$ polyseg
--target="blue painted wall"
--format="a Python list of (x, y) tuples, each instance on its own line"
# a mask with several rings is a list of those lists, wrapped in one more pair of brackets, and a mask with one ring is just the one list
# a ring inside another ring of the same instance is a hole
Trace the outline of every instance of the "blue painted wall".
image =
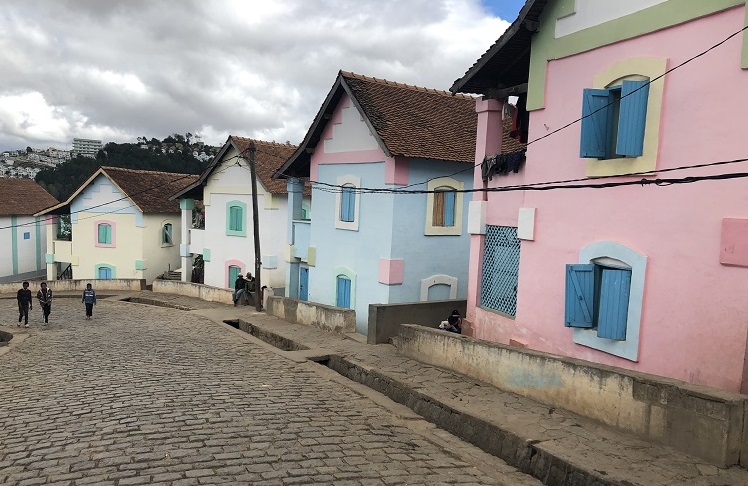
[[(389, 257), (392, 237), (393, 194), (361, 194), (359, 202), (359, 231), (335, 229), (336, 214), (336, 195), (328, 190), (313, 189), (312, 198), (314, 209), (310, 235), (310, 246), (316, 248), (316, 265), (309, 268), (309, 301), (335, 306), (337, 267), (346, 267), (353, 271), (356, 277), (352, 299), (357, 318), (356, 331), (366, 334), (368, 315), (368, 304), (373, 303), (386, 303), (388, 296), (387, 287), (378, 283), (378, 266), (380, 257)], [(338, 177), (346, 175), (360, 176), (362, 187), (393, 187), (384, 185), (384, 162), (376, 163), (364, 163), (320, 165), (318, 175), (319, 181), (335, 184)]]
[[(314, 218), (311, 225), (310, 246), (316, 248), (316, 264), (309, 269), (309, 301), (335, 306), (337, 267), (348, 267), (355, 275), (353, 304), (357, 317), (356, 332), (367, 333), (368, 305), (372, 303), (399, 303), (420, 301), (421, 280), (437, 274), (445, 274), (458, 279), (458, 299), (466, 299), (469, 255), (469, 236), (466, 230), (469, 195), (463, 195), (462, 236), (425, 236), (426, 217), (427, 196), (423, 194), (361, 194), (359, 204), (359, 231), (336, 229), (336, 195), (323, 186), (317, 186), (323, 189), (313, 189)], [(336, 185), (338, 177), (348, 175), (361, 177), (361, 187), (388, 188), (399, 187), (384, 184), (384, 163), (331, 164), (319, 166), (318, 180)], [(455, 173), (465, 169), (466, 164), (416, 159), (409, 163), (409, 184)], [(400, 285), (387, 285), (379, 283), (379, 258), (404, 258), (404, 283)], [(472, 188), (472, 171), (468, 170), (453, 177), (465, 184), (465, 188)], [(427, 189), (424, 183), (416, 189)]]
[[(463, 194), (462, 231), (461, 236), (443, 236), (425, 235), (426, 218), (432, 216), (426, 214), (427, 202), (427, 194), (401, 194), (395, 195), (394, 227), (392, 249), (392, 258), (401, 258), (405, 260), (403, 285), (391, 286), (391, 294), (389, 303), (398, 303), (420, 301), (420, 283), (422, 279), (438, 274), (445, 274), (458, 279), (457, 299), (467, 299), (467, 290), (470, 240), (467, 230), (468, 204), (472, 197), (471, 193)], [(473, 170), (465, 170), (468, 164), (441, 161), (418, 159), (411, 159), (409, 165), (409, 177), (408, 184), (413, 184), (437, 177), (449, 176), (464, 183), (464, 189), (473, 189)], [(426, 183), (412, 188), (427, 190)], [(459, 174), (451, 175), (460, 171), (464, 171)]]

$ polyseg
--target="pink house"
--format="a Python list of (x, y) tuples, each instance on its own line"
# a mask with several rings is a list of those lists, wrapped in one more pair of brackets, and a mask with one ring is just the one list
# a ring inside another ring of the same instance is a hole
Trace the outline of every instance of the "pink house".
[[(513, 25), (453, 86), (451, 91), (484, 95), (477, 102), (478, 130), (474, 184), (488, 191), (476, 193), (470, 203), (468, 229), (471, 235), (467, 328), (475, 337), (748, 394), (748, 179), (748, 162), (738, 160), (748, 157), (748, 37), (746, 1), (683, 2), (676, 0), (630, 0), (612, 8), (609, 2), (528, 0)], [(528, 136), (527, 163), (520, 172), (484, 178), (501, 159), (502, 106), (510, 96), (519, 96), (516, 136)], [(730, 36), (735, 35), (706, 54), (680, 65)]]

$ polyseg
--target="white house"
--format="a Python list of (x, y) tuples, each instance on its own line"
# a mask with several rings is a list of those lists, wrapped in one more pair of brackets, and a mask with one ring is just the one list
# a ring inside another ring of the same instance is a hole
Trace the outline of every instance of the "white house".
[[(288, 206), (288, 195), (285, 181), (273, 180), (271, 176), (296, 150), (297, 146), (230, 136), (220, 151), (195, 183), (174, 195), (171, 199), (179, 199), (182, 210), (183, 244), (180, 250), (182, 258), (182, 281), (189, 281), (194, 257), (200, 255), (204, 263), (204, 284), (231, 289), (238, 274), (255, 273), (255, 254), (252, 209), (252, 191), (249, 158), (250, 143), (254, 142), (256, 149), (258, 215), (261, 257), (261, 283), (277, 290), (285, 287), (286, 259), (283, 254), (287, 249), (286, 238)], [(195, 200), (202, 200), (202, 209), (196, 210)], [(307, 216), (310, 202), (306, 197)]]
[(43, 218), (35, 217), (34, 214), (48, 207), (55, 205), (59, 202), (34, 181), (29, 179), (10, 179), (0, 178), (0, 250), (0, 282), (10, 282), (45, 276), (44, 256), (46, 249), (46, 230), (44, 226), (46, 222)]

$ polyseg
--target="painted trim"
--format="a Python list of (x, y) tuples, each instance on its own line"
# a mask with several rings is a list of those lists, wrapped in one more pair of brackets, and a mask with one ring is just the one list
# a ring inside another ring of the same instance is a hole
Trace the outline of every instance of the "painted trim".
[(469, 234), (476, 235), (486, 235), (486, 223), (487, 201), (471, 200), (473, 201), (469, 201), (467, 230)]
[[(354, 219), (352, 222), (340, 221), (341, 202), (342, 190), (340, 191), (336, 191), (336, 201), (335, 228), (343, 230), (358, 231), (359, 229), (360, 213), (360, 197), (361, 195), (359, 191), (355, 191), (355, 198)], [(351, 185), (357, 188), (361, 187), (361, 178), (354, 175), (346, 175), (337, 177), (336, 184), (339, 186)]]
[(384, 178), (385, 184), (404, 185), (408, 185), (409, 173), (409, 158), (400, 156), (385, 159), (385, 176)]
[(456, 190), (455, 199), (454, 222), (454, 226), (433, 226), (433, 217), (434, 194), (430, 192), (427, 195), (425, 226), (424, 234), (432, 236), (442, 236), (446, 235), (457, 236), (461, 235), (463, 231), (463, 198), (464, 183), (450, 177), (440, 177), (429, 180), (427, 186), (427, 191), (432, 191), (442, 187), (448, 187)]
[[(548, 62), (563, 58), (654, 32), (745, 4), (746, 0), (714, 0), (704, 1), (682, 0), (671, 0), (623, 17), (606, 22), (560, 38), (555, 37), (555, 20), (574, 13), (575, 2), (550, 2), (540, 18), (539, 24), (553, 27), (541, 30), (533, 36), (531, 50), (528, 84), (527, 110), (531, 111), (545, 108), (545, 94)], [(748, 33), (743, 33), (743, 61), (748, 64)]]
[[(116, 248), (116, 224), (114, 221), (101, 219), (95, 221), (93, 226), (94, 230), (94, 246), (104, 248)], [(111, 227), (111, 244), (99, 243), (98, 238), (99, 225), (106, 224)]]
[(350, 297), (350, 308), (355, 310), (356, 302), (356, 273), (348, 267), (344, 267), (340, 266), (333, 269), (332, 275), (333, 287), (336, 291), (334, 296), (332, 305), (335, 306), (337, 297), (337, 276), (344, 276), (348, 278), (351, 282)]
[[(225, 232), (227, 236), (235, 236), (246, 237), (247, 226), (248, 220), (247, 208), (247, 204), (241, 201), (237, 200), (227, 201), (225, 208), (226, 216)], [(231, 207), (240, 207), (242, 210), (242, 230), (231, 230), (229, 225), (230, 223), (230, 211)]]
[(147, 260), (136, 260), (135, 263), (135, 270), (140, 270), (138, 271), (146, 270), (147, 268)]
[(116, 277), (116, 268), (114, 265), (106, 264), (97, 264), (95, 265), (95, 269), (94, 276), (95, 274), (95, 279), (99, 279), (98, 274), (99, 276), (99, 269), (102, 268), (109, 268), (111, 271), (111, 279), (115, 279)]
[(518, 213), (517, 234), (517, 238), (521, 240), (532, 241), (534, 240), (535, 219), (536, 208), (520, 207)]
[(241, 260), (233, 259), (229, 259), (224, 262), (225, 278), (226, 283), (227, 281), (227, 288), (234, 289), (234, 282), (229, 282), (229, 266), (239, 267), (242, 275), (246, 274), (245, 270), (246, 270), (245, 264)]
[(193, 199), (180, 199), (180, 209), (183, 210), (193, 210), (195, 207), (195, 203)]
[(203, 255), (203, 261), (206, 262), (210, 262), (211, 260), (211, 250), (207, 248), (203, 248), (202, 257)]
[(402, 285), (404, 280), (404, 259), (396, 259), (380, 258), (379, 261), (378, 282), (387, 285)]
[[(665, 76), (649, 84), (643, 153), (641, 157), (625, 157), (610, 159), (586, 159), (587, 177), (600, 177), (654, 171), (656, 167), (659, 143), (659, 136)], [(623, 60), (615, 63), (593, 77), (593, 89), (603, 89), (618, 85), (624, 80), (642, 80), (653, 79), (664, 74), (668, 63), (667, 59), (642, 57)]]
[(15, 275), (19, 273), (18, 266), (18, 240), (17, 216), (12, 215), (11, 218), (11, 244), (12, 274)]
[(428, 301), (428, 291), (431, 286), (438, 285), (446, 285), (450, 286), (450, 299), (455, 300), (457, 297), (458, 278), (442, 274), (437, 274), (430, 277), (425, 278), (421, 280), (420, 295), (420, 301), (424, 302)]
[(638, 361), (641, 322), (647, 261), (647, 256), (620, 243), (612, 241), (598, 241), (588, 245), (579, 251), (579, 263), (585, 264), (594, 263), (606, 263), (606, 259), (613, 259), (623, 263), (631, 268), (631, 279), (626, 333), (626, 341), (617, 341), (597, 337), (597, 329), (573, 328), (573, 342), (582, 345), (633, 361)]
[(54, 254), (50, 253), (46, 253), (45, 256), (45, 263), (50, 264), (54, 263), (55, 261), (55, 259)]
[(36, 239), (35, 243), (36, 249), (36, 257), (37, 271), (41, 271), (44, 267), (42, 263), (42, 256), (41, 233), (41, 217), (37, 216), (35, 219), (35, 235)]

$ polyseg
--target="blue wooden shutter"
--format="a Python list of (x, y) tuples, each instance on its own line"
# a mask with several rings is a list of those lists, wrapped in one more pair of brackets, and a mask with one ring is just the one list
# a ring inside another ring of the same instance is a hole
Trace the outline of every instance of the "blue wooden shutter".
[(590, 264), (566, 265), (565, 321), (565, 327), (591, 328), (594, 324), (594, 265)]
[(593, 158), (608, 158), (612, 134), (613, 108), (611, 104), (613, 99), (610, 91), (603, 89), (583, 89), (583, 101), (581, 127), (580, 157)]
[(444, 193), (444, 199), (445, 203), (444, 208), (444, 226), (455, 226), (455, 209), (456, 191), (449, 191)]
[(355, 192), (353, 188), (347, 187), (342, 188), (341, 201), (340, 220), (346, 222), (353, 222), (355, 218)]
[(350, 308), (350, 281), (347, 277), (341, 276), (337, 276), (337, 291), (336, 306), (344, 308)]
[(598, 337), (616, 340), (625, 340), (628, 314), (628, 306), (630, 290), (631, 274), (630, 270), (603, 268), (602, 273), (598, 322)]
[(621, 96), (618, 126), (618, 133), (616, 147), (616, 153), (623, 156), (634, 157), (642, 155), (646, 120), (649, 85), (649, 81), (622, 81)]
[(98, 278), (101, 279), (111, 279), (111, 269), (108, 267), (99, 267), (99, 272)]
[(103, 244), (111, 244), (111, 226), (107, 224), (98, 224), (98, 243)]

